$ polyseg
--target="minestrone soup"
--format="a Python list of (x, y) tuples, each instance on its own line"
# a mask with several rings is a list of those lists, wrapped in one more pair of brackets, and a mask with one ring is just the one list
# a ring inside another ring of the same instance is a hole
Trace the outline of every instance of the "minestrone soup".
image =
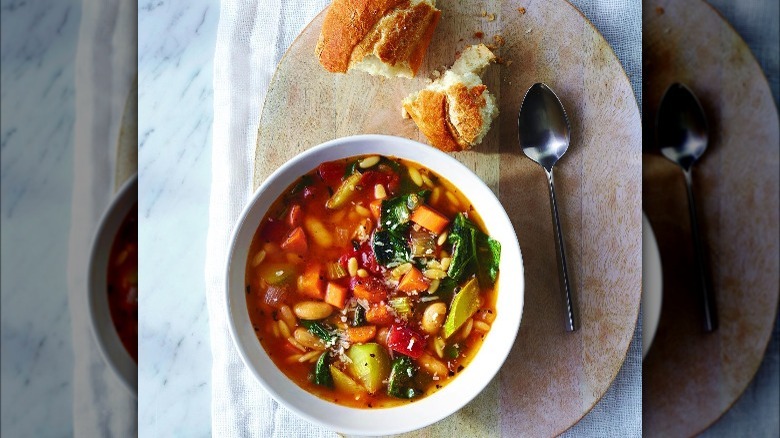
[(124, 347), (136, 362), (138, 345), (137, 339), (138, 327), (138, 246), (137, 205), (136, 203), (124, 219), (115, 237), (110, 254), (107, 277), (109, 307), (113, 323)]
[(435, 392), (457, 376), (476, 353), (496, 316), (496, 285), (501, 244), (487, 235), (479, 215), (457, 188), (443, 178), (414, 163), (390, 157), (364, 156), (324, 163), (295, 182), (270, 208), (251, 242), (246, 271), (246, 299), (251, 322), (263, 347), (277, 366), (300, 387), (324, 399), (343, 405), (364, 408), (387, 407), (415, 400)]

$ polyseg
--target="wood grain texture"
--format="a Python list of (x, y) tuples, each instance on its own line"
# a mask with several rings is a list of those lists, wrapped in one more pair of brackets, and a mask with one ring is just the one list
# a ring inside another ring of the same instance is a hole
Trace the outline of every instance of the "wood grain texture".
[[(551, 436), (560, 434), (584, 416), (606, 391), (622, 364), (636, 324), (641, 291), (641, 129), (639, 113), (628, 79), (606, 41), (574, 7), (562, 0), (492, 2), (487, 5), (464, 1), (438, 2), (443, 14), (419, 76), (413, 80), (377, 78), (357, 72), (345, 75), (326, 73), (313, 54), (323, 17), (321, 13), (298, 37), (282, 60), (268, 90), (259, 126), (254, 179), (255, 188), (274, 170), (297, 153), (327, 140), (360, 133), (390, 134), (426, 142), (412, 121), (401, 119), (401, 99), (424, 86), (433, 69), (451, 65), (457, 52), (470, 44), (489, 42), (499, 33), (507, 42), (495, 52), (505, 63), (489, 67), (483, 80), (498, 99), (501, 114), (482, 144), (472, 151), (452, 154), (482, 178), (499, 197), (516, 228), (526, 268), (525, 309), (517, 341), (497, 379), (486, 391), (460, 412), (414, 435), (427, 435), (468, 430), (470, 436), (494, 436), (497, 430), (505, 436)], [(561, 98), (571, 119), (572, 139), (570, 149), (556, 167), (556, 190), (582, 329), (572, 334), (564, 333), (564, 306), (558, 283), (547, 184), (543, 170), (524, 156), (517, 145), (517, 115), (524, 92), (535, 82), (547, 82)], [(482, 9), (496, 17), (492, 22), (481, 15)], [(476, 31), (484, 32), (485, 39), (473, 38)]]
[(643, 158), (644, 209), (654, 229), (661, 254), (664, 276), (662, 313), (654, 343), (643, 364), (643, 432), (648, 436), (692, 436), (702, 431), (728, 410), (748, 385), (759, 366), (771, 334), (778, 303), (778, 167), (780, 163), (777, 113), (767, 81), (744, 41), (709, 5), (699, 0), (673, 1), (651, 0), (644, 9), (644, 86), (645, 150), (653, 144), (653, 123), (661, 96), (671, 82), (685, 82), (700, 99), (710, 122), (710, 141), (707, 152), (694, 167), (694, 186), (721, 326), (712, 334), (704, 334), (702, 308), (695, 288), (694, 263), (683, 174), (679, 168), (659, 155), (648, 153)]

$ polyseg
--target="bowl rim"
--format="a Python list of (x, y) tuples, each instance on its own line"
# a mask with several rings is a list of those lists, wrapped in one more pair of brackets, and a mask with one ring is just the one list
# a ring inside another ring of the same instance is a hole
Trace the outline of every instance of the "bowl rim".
[[(490, 188), (465, 165), (453, 157), (429, 146), (406, 138), (384, 135), (369, 134), (337, 138), (307, 149), (286, 162), (268, 176), (247, 201), (232, 231), (226, 259), (225, 297), (229, 331), (241, 359), (246, 367), (260, 384), (276, 401), (308, 421), (342, 433), (366, 435), (378, 435), (408, 432), (430, 425), (458, 411), (478, 395), (497, 375), (515, 343), (522, 316), (525, 286), (522, 256), (515, 229), (503, 206)], [(300, 176), (316, 168), (318, 163), (347, 157), (377, 154), (401, 158), (429, 168), (453, 183), (472, 203), (491, 205), (495, 209), (488, 218), (477, 208), (492, 236), (500, 225), (502, 236), (502, 266), (513, 261), (512, 270), (501, 269), (498, 284), (506, 277), (513, 282), (511, 287), (518, 293), (497, 295), (497, 308), (504, 300), (516, 306), (516, 311), (498, 313), (494, 326), (499, 325), (506, 333), (501, 334), (499, 329), (491, 330), (485, 338), (479, 351), (461, 374), (435, 393), (411, 403), (388, 408), (372, 409), (351, 408), (324, 400), (304, 390), (285, 375), (271, 360), (249, 324), (245, 293), (245, 275), (249, 244), (269, 206)], [(339, 422), (337, 417), (312, 414), (320, 408), (329, 411), (359, 413), (367, 427)], [(428, 408), (432, 414), (418, 416), (412, 419), (401, 417), (421, 408)], [(249, 239), (241, 253), (237, 253), (241, 238), (248, 233)], [(479, 363), (487, 372), (478, 376), (475, 363)], [(255, 361), (271, 365), (261, 372)], [(467, 373), (476, 384), (468, 386), (464, 377)], [(286, 397), (279, 393), (279, 385), (290, 391)], [(481, 199), (477, 200), (467, 192), (479, 192)], [(462, 394), (459, 398), (444, 399), (449, 394)], [(249, 223), (250, 216), (259, 216), (256, 222)], [(263, 373), (270, 373), (275, 378), (267, 380)], [(494, 347), (488, 360), (488, 345)], [(305, 401), (308, 409), (297, 406)], [(445, 174), (457, 174), (457, 180)], [(387, 426), (379, 430), (375, 424)]]
[(88, 272), (87, 296), (89, 309), (89, 321), (92, 334), (103, 359), (116, 376), (133, 396), (137, 398), (138, 378), (138, 366), (124, 347), (112, 320), (106, 291), (107, 287), (106, 273), (108, 268), (108, 260), (115, 237), (124, 219), (134, 204), (138, 202), (138, 178), (136, 173), (127, 179), (117, 191), (109, 205), (100, 218), (97, 230), (94, 235), (90, 252)]
[(663, 272), (659, 249), (653, 228), (647, 216), (642, 212), (643, 254), (642, 296), (641, 300), (643, 319), (642, 353), (643, 361), (649, 353), (657, 331), (660, 320), (663, 302)]

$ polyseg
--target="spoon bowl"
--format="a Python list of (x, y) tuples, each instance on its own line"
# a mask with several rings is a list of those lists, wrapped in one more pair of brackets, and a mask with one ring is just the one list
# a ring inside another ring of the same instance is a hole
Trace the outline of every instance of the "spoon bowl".
[(559, 97), (545, 83), (535, 83), (525, 94), (518, 116), (518, 136), (520, 145), (526, 156), (543, 167), (547, 175), (550, 194), (550, 201), (556, 247), (557, 264), (561, 289), (566, 308), (565, 329), (569, 332), (576, 331), (578, 323), (574, 308), (573, 293), (568, 273), (564, 240), (560, 224), (554, 186), (553, 167), (568, 149), (570, 139), (568, 118)]
[(536, 83), (528, 90), (523, 101), (518, 119), (519, 137), (520, 144), (526, 156), (550, 171), (554, 165), (566, 152), (570, 141), (569, 122), (563, 106), (555, 93), (545, 83)]
[(662, 98), (659, 108), (656, 127), (660, 152), (668, 159), (676, 163), (685, 169), (690, 169), (694, 162), (700, 158), (706, 150), (708, 139), (708, 127), (702, 106), (691, 90), (684, 85), (676, 82), (669, 87)]

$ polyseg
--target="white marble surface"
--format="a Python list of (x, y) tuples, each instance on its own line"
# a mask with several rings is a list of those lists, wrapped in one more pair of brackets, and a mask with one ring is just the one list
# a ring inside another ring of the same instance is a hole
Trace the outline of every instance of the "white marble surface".
[(210, 385), (211, 357), (206, 306), (204, 269), (210, 181), (213, 101), (212, 96), (212, 76), (216, 26), (219, 14), (219, 2), (203, 0), (170, 2), (140, 0), (138, 13), (139, 33), (139, 217), (141, 225), (139, 235), (139, 290), (144, 291), (139, 298), (139, 436), (207, 436), (210, 432)]
[(1, 27), (2, 100), (0, 132), (1, 172), (0, 216), (2, 221), (1, 254), (2, 265), (1, 286), (2, 355), (0, 370), (2, 393), (2, 415), (0, 427), (3, 436), (60, 436), (70, 434), (72, 429), (73, 358), (66, 278), (73, 172), (73, 130), (75, 115), (74, 59), (79, 28), (81, 0), (49, 0), (32, 2), (16, 0), (3, 0), (0, 6), (2, 12)]

